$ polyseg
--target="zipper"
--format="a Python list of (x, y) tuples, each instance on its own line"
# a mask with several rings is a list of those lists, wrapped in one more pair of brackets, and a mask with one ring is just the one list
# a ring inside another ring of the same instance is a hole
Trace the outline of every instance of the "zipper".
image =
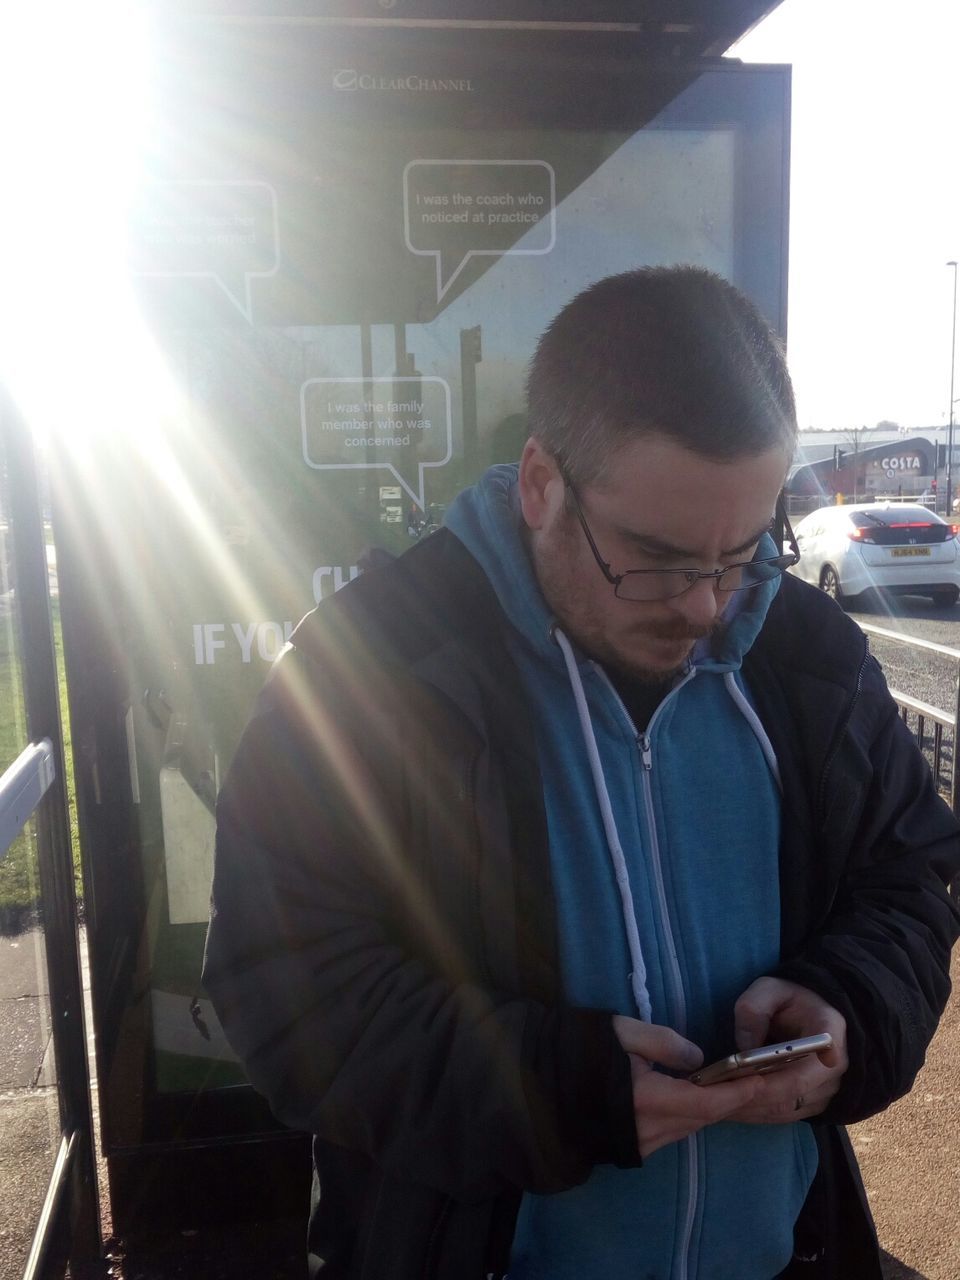
[[(687, 1033), (687, 1013), (680, 966), (670, 918), (653, 807), (652, 782), (653, 760), (652, 744), (649, 731), (659, 711), (659, 707), (646, 731), (637, 735), (642, 768), (643, 794), (658, 910), (664, 935), (668, 973), (673, 996), (675, 1029), (683, 1036)], [(690, 1134), (684, 1141), (687, 1159), (686, 1202), (674, 1270), (675, 1280), (687, 1280), (689, 1268), (689, 1255), (696, 1212), (699, 1181), (699, 1164), (696, 1134)]]
[(675, 1006), (673, 1012), (676, 1024), (675, 1029), (682, 1035), (686, 1035), (687, 1013), (679, 961), (670, 918), (657, 830), (654, 817), (652, 787), (653, 754), (649, 730), (638, 735), (637, 739), (640, 752), (642, 768), (642, 786), (651, 861), (659, 915), (664, 935), (669, 981)]
[[(696, 668), (690, 667), (683, 678), (667, 695), (656, 709), (645, 731), (638, 732), (619, 694), (601, 667), (595, 667), (608, 687), (633, 733), (640, 757), (642, 792), (658, 912), (665, 944), (665, 975), (672, 990), (675, 1028), (680, 1034), (686, 1035), (687, 1015), (685, 994), (668, 904), (653, 806), (652, 775), (654, 766), (651, 733), (667, 702), (696, 675)], [(699, 1153), (696, 1135), (692, 1134), (683, 1141), (687, 1161), (685, 1206), (681, 1209), (683, 1220), (672, 1272), (674, 1280), (688, 1280), (690, 1250), (699, 1194)]]

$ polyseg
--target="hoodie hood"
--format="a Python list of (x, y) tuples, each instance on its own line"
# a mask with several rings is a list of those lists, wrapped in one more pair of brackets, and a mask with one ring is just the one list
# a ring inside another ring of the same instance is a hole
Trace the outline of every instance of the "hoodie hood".
[(447, 510), (444, 523), (464, 544), (485, 571), (512, 626), (537, 653), (555, 663), (562, 661), (551, 636), (553, 617), (541, 592), (521, 533), (522, 521), (518, 489), (518, 465), (504, 465), (491, 467), (475, 485), (461, 492)]
[[(462, 492), (448, 509), (445, 523), (480, 563), (512, 625), (539, 656), (555, 664), (563, 661), (550, 633), (555, 620), (541, 592), (521, 533), (522, 523), (518, 492), (518, 465), (508, 464), (491, 467), (474, 486)], [(687, 666), (721, 673), (738, 669), (757, 636), (780, 585), (779, 577), (750, 591), (733, 593), (720, 626), (713, 634), (696, 643)], [(771, 536), (765, 533), (757, 549), (757, 558), (768, 558), (779, 554)]]

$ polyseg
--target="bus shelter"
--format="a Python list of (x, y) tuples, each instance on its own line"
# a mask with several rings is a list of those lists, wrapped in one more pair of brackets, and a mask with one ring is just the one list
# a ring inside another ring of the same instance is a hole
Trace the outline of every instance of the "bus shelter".
[[(725, 62), (718, 56), (773, 3), (663, 4), (653, 22), (643, 5), (565, 5), (469, 5), (361, 3), (287, 8), (196, 6), (156, 21), (151, 120), (125, 246), (144, 341), (154, 345), (176, 391), (161, 425), (134, 401), (125, 431), (52, 448), (50, 491), (80, 838), (102, 1147), (113, 1230), (124, 1234), (166, 1223), (181, 1229), (287, 1212), (306, 1197), (307, 1136), (283, 1131), (248, 1084), (200, 983), (218, 790), (255, 694), (297, 620), (359, 573), (373, 547), (396, 555), (439, 524), (451, 498), (491, 463), (516, 460), (525, 438), (524, 370), (542, 328), (568, 299), (596, 278), (643, 264), (697, 263), (730, 278), (785, 334), (790, 70)], [(66, 937), (76, 939), (76, 912), (66, 899)]]

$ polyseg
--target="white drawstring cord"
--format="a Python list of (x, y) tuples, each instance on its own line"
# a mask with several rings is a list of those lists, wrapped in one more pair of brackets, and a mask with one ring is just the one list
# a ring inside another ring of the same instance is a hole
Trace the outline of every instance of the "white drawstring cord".
[(733, 671), (729, 671), (724, 674), (724, 682), (732, 698), (753, 731), (756, 737), (779, 790), (783, 791), (782, 782), (777, 759), (772, 745), (757, 714), (738, 685)]
[(604, 776), (585, 693), (575, 657), (569, 642), (561, 630), (555, 626), (552, 633), (563, 654), (571, 687), (577, 708), (581, 731), (588, 756), (594, 785), (620, 896), (632, 968), (630, 979), (634, 999), (641, 1019), (652, 1022), (652, 1007), (646, 981), (647, 975), (637, 924), (628, 870), (620, 841)]

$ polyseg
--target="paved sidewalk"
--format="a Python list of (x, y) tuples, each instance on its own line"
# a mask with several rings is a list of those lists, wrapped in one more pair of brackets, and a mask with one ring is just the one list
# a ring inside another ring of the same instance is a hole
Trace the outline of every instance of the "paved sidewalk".
[(957, 1280), (960, 1275), (960, 945), (954, 952), (952, 971), (954, 993), (912, 1092), (881, 1115), (849, 1129), (884, 1248), (904, 1267), (889, 1263), (888, 1280)]
[(52, 1058), (46, 971), (42, 932), (32, 929), (14, 937), (0, 937), (0, 1280), (20, 1280), (60, 1140), (59, 1110)]
[[(883, 1114), (850, 1129), (884, 1247), (886, 1280), (957, 1280), (960, 1275), (960, 950), (952, 965), (955, 992), (913, 1091)], [(36, 930), (12, 938), (0, 938), (0, 1280), (20, 1280), (59, 1136), (45, 985), (37, 976), (43, 941)], [(304, 1223), (298, 1216), (278, 1224), (247, 1223), (231, 1232), (185, 1233), (131, 1244), (109, 1240), (109, 1221), (105, 1221), (106, 1258), (73, 1280), (304, 1280)]]

